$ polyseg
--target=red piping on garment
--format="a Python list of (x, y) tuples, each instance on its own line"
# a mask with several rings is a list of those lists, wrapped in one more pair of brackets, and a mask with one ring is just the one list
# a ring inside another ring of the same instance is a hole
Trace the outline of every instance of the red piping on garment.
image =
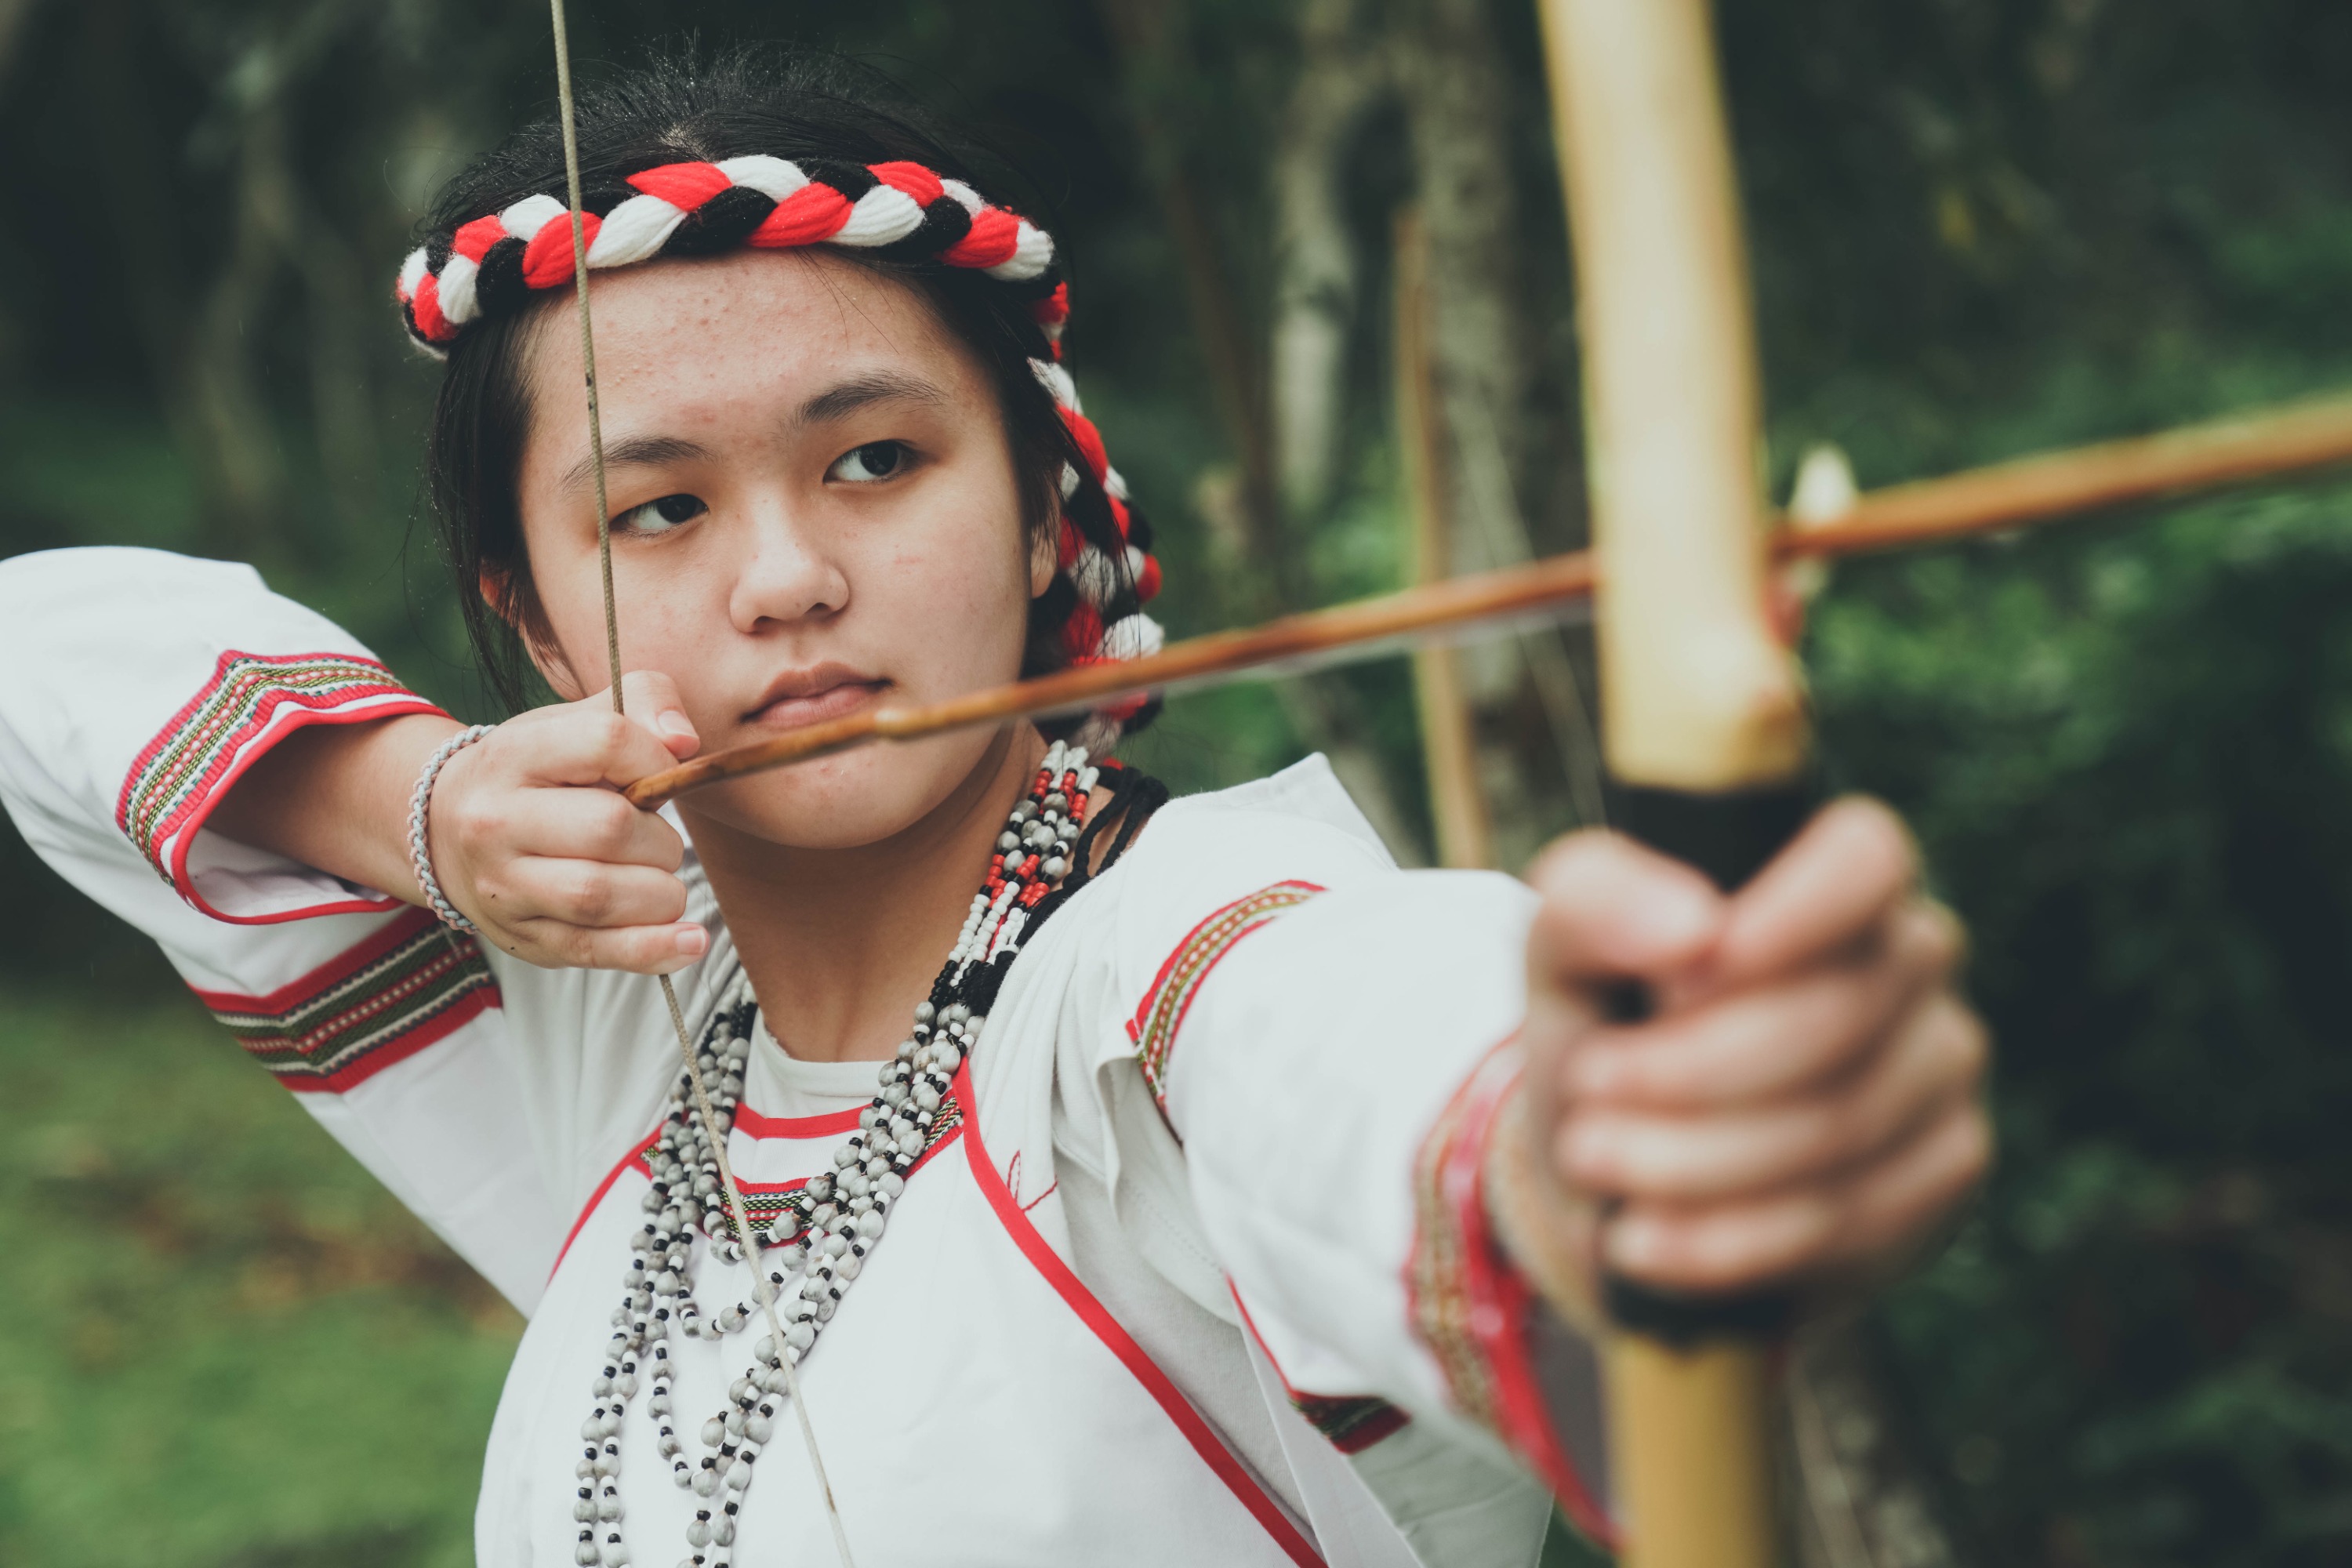
[(1248, 1472), (1173, 1384), (1043, 1237), (1010, 1192), (987, 1154), (979, 1132), (977, 1109), (968, 1064), (959, 1069), (951, 1092), (964, 1109), (963, 1131), (969, 1162), (979, 1186), (1016, 1246), (1085, 1323), (1157, 1401), (1209, 1467), (1299, 1568), (1324, 1568), (1324, 1559), (1282, 1508)]

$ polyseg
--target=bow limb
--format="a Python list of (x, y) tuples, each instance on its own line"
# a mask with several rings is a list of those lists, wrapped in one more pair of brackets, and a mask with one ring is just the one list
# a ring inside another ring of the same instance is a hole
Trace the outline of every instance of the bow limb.
[[(1585, 383), (1604, 749), (1621, 827), (1736, 886), (1780, 847), (1801, 819), (1809, 731), (1798, 673), (1766, 617), (1768, 516), (1759, 483), (1760, 393), (1747, 263), (1707, 0), (1541, 0), (1545, 44), (1575, 260)], [(1619, 1281), (1609, 1291), (1617, 1327), (1608, 1349), (1612, 1460), (1633, 1568), (1766, 1568), (1779, 1558), (1767, 1338), (1780, 1317), (1775, 1302), (1670, 1299)]]
[(1596, 554), (1604, 588), (1597, 606), (1608, 764), (1620, 783), (1706, 794), (1792, 779), (1803, 766), (1808, 734), (1795, 672), (1764, 616), (1767, 510), (1759, 487), (1760, 386), (1743, 240), (1706, 0), (1548, 0), (1544, 11), (1578, 280)]

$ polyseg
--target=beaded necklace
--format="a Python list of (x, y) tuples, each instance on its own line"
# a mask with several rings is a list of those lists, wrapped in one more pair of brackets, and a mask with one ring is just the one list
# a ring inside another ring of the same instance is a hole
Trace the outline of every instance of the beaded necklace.
[(950, 1091), (1024, 937), (1084, 882), (1096, 833), (1115, 820), (1119, 828), (1101, 864), (1113, 862), (1166, 791), (1150, 778), (1108, 763), (1111, 799), (1089, 826), (1087, 803), (1100, 773), (1083, 749), (1053, 742), (1024, 799), (1013, 807), (949, 958), (893, 1058), (879, 1068), (879, 1089), (833, 1156), (833, 1169), (788, 1192), (764, 1221), (749, 1214), (751, 1252), (777, 1292), (784, 1342), (763, 1333), (722, 1409), (699, 1426), (699, 1465), (689, 1463), (675, 1422), (668, 1334), (720, 1340), (747, 1327), (758, 1308), (739, 1300), (706, 1318), (694, 1296), (695, 1238), (730, 1264), (745, 1258), (748, 1246), (730, 1221), (718, 1153), (740, 1102), (758, 1011), (746, 978), (739, 974), (722, 989), (697, 1047), (696, 1065), (711, 1093), (711, 1126), (696, 1114), (691, 1072), (681, 1069), (656, 1139), (645, 1153), (652, 1176), (602, 1365), (591, 1386), (594, 1405), (584, 1425), (574, 1515), (581, 1527), (575, 1560), (583, 1568), (621, 1568), (631, 1561), (622, 1532), (620, 1424), (644, 1377), (653, 1385), (647, 1410), (675, 1482), (701, 1500), (686, 1536), (692, 1553), (679, 1568), (728, 1568), (740, 1504), (787, 1394), (787, 1369), (805, 1358), (884, 1233), (889, 1211), (924, 1156), (961, 1123), (965, 1112)]

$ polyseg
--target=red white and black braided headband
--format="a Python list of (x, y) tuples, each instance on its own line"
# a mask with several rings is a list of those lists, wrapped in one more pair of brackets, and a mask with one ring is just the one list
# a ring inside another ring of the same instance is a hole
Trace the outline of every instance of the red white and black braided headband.
[[(626, 176), (633, 194), (603, 212), (583, 214), (587, 266), (599, 270), (673, 256), (707, 255), (740, 246), (772, 248), (835, 246), (978, 271), (1025, 298), (1052, 357), (1031, 361), (1085, 462), (1062, 476), (1065, 502), (1091, 488), (1107, 504), (1125, 572), (1066, 513), (1059, 544), (1059, 566), (1076, 595), (1061, 632), (1064, 649), (1075, 663), (1136, 658), (1159, 650), (1161, 629), (1135, 605), (1157, 594), (1160, 573), (1120, 475), (1110, 466), (1099, 433), (1080, 409), (1074, 384), (1057, 359), (1069, 305), (1050, 236), (1016, 214), (988, 204), (968, 184), (908, 161), (868, 165), (754, 154), (719, 161), (672, 163)], [(535, 195), (428, 240), (405, 258), (395, 290), (409, 332), (421, 348), (438, 358), (478, 321), (520, 309), (538, 291), (572, 286), (574, 263), (569, 207), (553, 195)], [(1116, 728), (1142, 705), (1100, 717)]]

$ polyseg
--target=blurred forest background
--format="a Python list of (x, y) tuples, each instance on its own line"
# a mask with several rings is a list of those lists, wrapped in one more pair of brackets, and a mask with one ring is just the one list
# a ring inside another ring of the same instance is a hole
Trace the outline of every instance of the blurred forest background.
[[(1811, 1558), (1825, 1564), (2314, 1564), (2352, 1562), (2352, 487), (2315, 483), (1842, 569), (1813, 615), (1809, 651), (1834, 782), (1883, 794), (1917, 823), (1938, 888), (1974, 928), (1976, 992), (2000, 1035), (2000, 1173), (1948, 1253), (1809, 1359), (1794, 1412)], [(1410, 566), (1391, 365), (1396, 215), (1417, 208), (1427, 247), (1433, 407), (1459, 569), (1575, 545), (1582, 535), (1571, 296), (1530, 7), (1517, 0), (879, 0), (864, 5), (580, 0), (572, 28), (583, 75), (654, 46), (781, 38), (845, 50), (990, 138), (1075, 260), (1073, 362), (1114, 451), (1160, 522), (1177, 633), (1394, 585)], [(2327, 0), (1720, 0), (1727, 73), (1756, 250), (1777, 485), (1812, 442), (1839, 443), (1867, 486), (2352, 385), (2352, 9)], [(0, 553), (109, 542), (239, 558), (362, 634), (411, 680), (469, 714), (483, 706), (419, 511), (417, 458), (433, 373), (403, 347), (389, 280), (436, 179), (552, 99), (545, 6), (400, 0), (0, 0)], [(518, 1320), (329, 1145), (128, 932), (64, 888), (8, 833), (0, 849), (0, 1248), (17, 1259), (15, 1352), (0, 1360), (0, 1561), (51, 1567), (462, 1563), (479, 1452)], [(1410, 673), (1398, 664), (1180, 702), (1135, 754), (1181, 787), (1207, 787), (1325, 748), (1405, 858), (1433, 854)], [(1464, 666), (1500, 865), (1589, 814), (1588, 651), (1573, 629), (1471, 654)]]

